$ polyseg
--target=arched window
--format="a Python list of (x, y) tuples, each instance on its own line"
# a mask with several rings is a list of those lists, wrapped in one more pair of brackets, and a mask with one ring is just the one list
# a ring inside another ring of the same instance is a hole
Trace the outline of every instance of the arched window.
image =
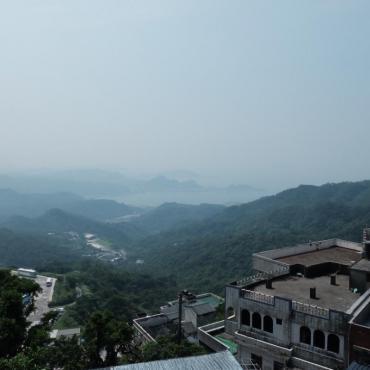
[(242, 309), (241, 316), (241, 323), (242, 325), (246, 325), (249, 326), (250, 324), (250, 315), (249, 311), (244, 309), (243, 311)]
[(259, 313), (253, 313), (252, 318), (252, 324), (253, 328), (261, 329), (261, 317)]
[(315, 330), (314, 332), (313, 341), (313, 345), (316, 347), (320, 348), (325, 349), (325, 335), (322, 331), (318, 330)]
[(340, 341), (339, 337), (337, 335), (333, 334), (329, 334), (328, 339), (327, 350), (332, 352), (339, 353)]
[(270, 333), (273, 333), (273, 321), (271, 317), (269, 316), (264, 316), (263, 323), (263, 330)]
[(226, 311), (227, 319), (230, 319), (235, 318), (235, 312), (233, 308), (234, 307), (229, 307)]
[(300, 328), (300, 342), (303, 343), (311, 345), (311, 332), (309, 328), (304, 326)]

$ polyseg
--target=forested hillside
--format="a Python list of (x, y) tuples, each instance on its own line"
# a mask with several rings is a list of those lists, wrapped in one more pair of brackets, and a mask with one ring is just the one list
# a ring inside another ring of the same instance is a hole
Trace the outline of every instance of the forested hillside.
[[(45, 270), (59, 274), (54, 301), (54, 305), (62, 305), (69, 304), (75, 301), (75, 304), (66, 307), (66, 313), (62, 320), (64, 325), (71, 326), (84, 324), (90, 313), (96, 310), (108, 310), (121, 319), (128, 320), (135, 318), (138, 313), (148, 312), (156, 313), (159, 307), (167, 301), (176, 297), (178, 290), (176, 283), (173, 279), (165, 278), (156, 278), (146, 274), (128, 272), (121, 268), (95, 260), (90, 259), (71, 263), (54, 263), (44, 266)], [(76, 295), (76, 288), (80, 293)]]
[(174, 274), (179, 284), (189, 289), (222, 291), (223, 286), (230, 280), (244, 276), (251, 271), (251, 254), (256, 251), (280, 247), (309, 240), (337, 237), (360, 241), (362, 228), (370, 219), (370, 181), (356, 183), (327, 184), (319, 187), (313, 186), (302, 186), (240, 206), (229, 207), (219, 214), (202, 222), (147, 238), (137, 243), (133, 253), (133, 258), (142, 258), (146, 262), (140, 268), (155, 274)]
[(213, 216), (221, 212), (226, 207), (219, 205), (207, 204), (193, 205), (189, 205), (177, 203), (166, 203), (145, 213), (132, 221), (133, 224), (144, 230), (149, 234), (156, 233), (183, 226), (192, 222), (197, 222)]
[(57, 261), (62, 262), (71, 263), (79, 259), (81, 255), (88, 249), (82, 245), (68, 241), (63, 238), (36, 235), (24, 233), (16, 233), (7, 229), (0, 229), (0, 266), (5, 266), (28, 267), (32, 268), (39, 267), (51, 262)]
[(59, 209), (51, 209), (41, 216), (34, 218), (28, 218), (20, 216), (15, 216), (4, 222), (0, 226), (16, 231), (38, 234), (57, 233), (64, 233), (72, 231), (80, 234), (89, 233), (97, 234), (102, 238), (106, 239), (113, 243), (113, 247), (118, 249), (126, 247), (132, 240), (143, 235), (143, 231), (139, 230), (137, 226), (129, 223), (115, 224), (105, 223), (97, 221), (84, 217), (66, 212)]

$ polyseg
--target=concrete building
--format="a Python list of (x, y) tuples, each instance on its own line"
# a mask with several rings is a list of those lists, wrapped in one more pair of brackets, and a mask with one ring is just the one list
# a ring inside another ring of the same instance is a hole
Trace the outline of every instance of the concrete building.
[(237, 345), (236, 357), (242, 365), (251, 361), (263, 370), (296, 369), (345, 369), (354, 361), (366, 361), (370, 356), (370, 292), (369, 288), (370, 276), (370, 231), (365, 230), (363, 244), (334, 239), (310, 243), (253, 254), (253, 262), (254, 274), (242, 280), (233, 282), (226, 286), (225, 321), (198, 328), (198, 335), (201, 342), (214, 350), (221, 350), (225, 338)]
[(31, 278), (35, 278), (37, 277), (37, 273), (36, 271), (32, 269), (18, 268), (16, 272), (18, 276), (22, 277)]
[[(182, 313), (181, 317), (183, 334), (189, 342), (198, 342), (197, 333), (197, 328), (215, 320), (218, 307), (225, 301), (222, 298), (212, 293), (207, 293), (194, 296), (191, 294), (184, 296), (182, 307)], [(137, 336), (137, 341), (143, 343), (153, 341), (160, 336), (172, 335), (176, 333), (178, 327), (179, 313), (179, 304), (178, 299), (167, 303), (165, 306), (160, 307), (160, 314), (142, 317), (138, 318), (133, 321)]]
[(78, 326), (77, 328), (63, 329), (56, 329), (51, 331), (50, 334), (50, 338), (53, 339), (58, 339), (62, 338), (69, 339), (73, 338), (75, 336), (79, 339), (81, 334), (81, 330)]

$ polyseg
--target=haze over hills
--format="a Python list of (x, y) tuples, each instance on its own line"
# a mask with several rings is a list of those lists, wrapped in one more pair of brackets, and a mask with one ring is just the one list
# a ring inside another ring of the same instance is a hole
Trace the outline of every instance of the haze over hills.
[(148, 178), (137, 178), (127, 176), (119, 172), (96, 170), (72, 170), (53, 172), (49, 171), (36, 173), (22, 174), (0, 175), (0, 189), (8, 188), (23, 193), (73, 193), (83, 197), (94, 198), (106, 198), (141, 206), (157, 206), (166, 202), (175, 202), (193, 204), (207, 203), (226, 204), (233, 204), (246, 202), (258, 198), (266, 193), (249, 185), (233, 185), (224, 187), (216, 186), (202, 186), (193, 179), (180, 180), (162, 175), (155, 176)]
[[(124, 249), (129, 260), (124, 264), (127, 268), (164, 276), (173, 275), (180, 285), (197, 290), (220, 290), (226, 282), (247, 274), (250, 270), (250, 259), (251, 253), (265, 249), (279, 247), (310, 240), (340, 237), (358, 241), (361, 237), (361, 230), (370, 218), (370, 181), (349, 183), (327, 184), (320, 186), (303, 185), (280, 193), (238, 206), (227, 207), (209, 204), (193, 205), (167, 203), (155, 208), (147, 210), (127, 219), (118, 217), (114, 222), (106, 222), (58, 209), (50, 209), (40, 216), (29, 218), (22, 216), (12, 217), (0, 224), (16, 233), (27, 233), (37, 236), (53, 232), (62, 233), (74, 231), (80, 234), (89, 233), (94, 234), (110, 243), (114, 249)], [(109, 212), (127, 211), (127, 206), (110, 201), (83, 201), (79, 197), (62, 194), (59, 199), (71, 199), (71, 203), (65, 202), (71, 210), (73, 203), (76, 211), (88, 215), (101, 214), (104, 204), (108, 205)], [(144, 265), (135, 265), (138, 259), (144, 260)], [(79, 203), (86, 206), (87, 210), (78, 207)]]
[(30, 217), (36, 217), (41, 215), (50, 209), (55, 208), (59, 208), (68, 212), (98, 220), (103, 221), (115, 218), (140, 213), (141, 209), (110, 200), (98, 199), (86, 199), (81, 196), (71, 193), (19, 193), (10, 189), (0, 189), (0, 221), (15, 215)]

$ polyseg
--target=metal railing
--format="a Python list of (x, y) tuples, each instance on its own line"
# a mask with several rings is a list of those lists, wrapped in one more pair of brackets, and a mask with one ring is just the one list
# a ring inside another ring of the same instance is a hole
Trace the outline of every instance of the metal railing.
[(260, 272), (242, 279), (236, 282), (236, 285), (240, 287), (246, 286), (263, 281), (269, 279), (275, 278), (288, 274), (290, 270), (288, 265), (277, 270), (275, 270), (268, 272)]

